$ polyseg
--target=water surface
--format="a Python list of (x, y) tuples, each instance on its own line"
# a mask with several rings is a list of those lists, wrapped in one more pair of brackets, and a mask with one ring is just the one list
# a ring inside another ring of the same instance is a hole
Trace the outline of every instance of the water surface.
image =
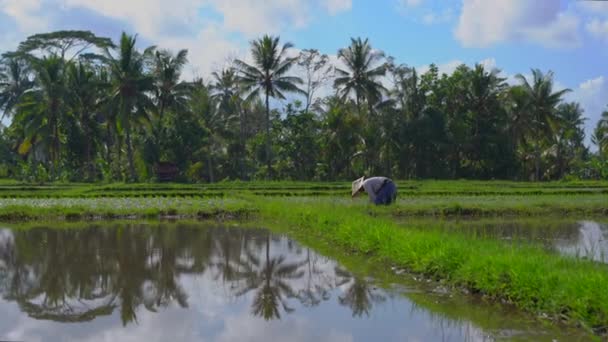
[(516, 219), (504, 218), (457, 220), (428, 220), (404, 222), (405, 226), (425, 229), (429, 227), (438, 228), (450, 232), (458, 232), (482, 238), (489, 237), (517, 243), (534, 243), (543, 245), (548, 249), (564, 255), (591, 260), (604, 263), (608, 263), (608, 223), (593, 220), (555, 219), (549, 218)]
[(480, 341), (507, 340), (564, 341), (585, 337), (583, 333), (543, 324), (506, 306), (485, 303), (478, 298), (455, 295), (437, 285), (416, 283), (403, 276), (403, 280), (381, 286), (368, 275), (350, 271), (334, 260), (321, 255), (284, 236), (274, 235), (263, 229), (242, 229), (193, 224), (129, 224), (106, 223), (72, 228), (0, 229), (0, 340), (17, 341), (370, 341)]

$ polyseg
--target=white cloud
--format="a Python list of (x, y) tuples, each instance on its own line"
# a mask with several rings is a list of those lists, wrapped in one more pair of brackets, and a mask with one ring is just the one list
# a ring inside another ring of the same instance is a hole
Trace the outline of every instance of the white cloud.
[(182, 49), (188, 49), (189, 66), (190, 70), (183, 72), (188, 76), (196, 77), (209, 75), (213, 71), (219, 70), (225, 67), (229, 58), (239, 58), (243, 59), (246, 54), (246, 50), (245, 46), (231, 41), (218, 25), (209, 25), (204, 27), (193, 37), (158, 36), (155, 41), (158, 46), (175, 51)]
[(427, 25), (431, 25), (436, 24), (447, 22), (451, 20), (453, 16), (453, 11), (450, 7), (446, 8), (441, 12), (430, 12), (426, 14), (422, 17), (422, 22)]
[[(496, 68), (497, 63), (495, 58), (487, 58), (476, 63), (470, 64), (465, 63), (461, 60), (454, 60), (439, 64), (435, 63), (438, 69), (439, 75), (444, 74), (451, 75), (459, 66), (464, 64), (472, 68), (475, 64), (479, 64), (483, 65), (486, 70), (491, 70)], [(424, 65), (416, 68), (419, 74), (425, 73), (430, 70), (430, 65)]]
[(137, 32), (147, 37), (154, 37), (162, 33), (164, 29), (173, 25), (186, 25), (196, 23), (198, 11), (202, 4), (202, 0), (173, 0), (169, 1), (159, 0), (105, 0), (101, 1), (95, 0), (57, 0), (62, 4), (68, 8), (73, 7), (79, 7), (88, 9), (104, 16), (118, 19), (126, 21), (133, 25)]
[[(124, 22), (125, 26), (141, 36), (140, 41), (149, 41), (162, 47), (175, 50), (185, 48), (189, 50), (192, 66), (198, 75), (203, 76), (222, 66), (228, 56), (237, 56), (242, 58), (248, 47), (247, 41), (262, 34), (280, 34), (286, 30), (303, 28), (310, 23), (312, 10), (320, 9), (332, 15), (349, 10), (352, 6), (352, 0), (317, 0), (313, 2), (304, 0), (173, 0), (169, 1), (158, 0), (0, 0), (0, 11), (15, 20), (20, 30), (4, 33), (0, 39), (1, 46), (10, 49), (29, 34), (56, 29), (58, 25), (51, 20), (60, 11), (84, 9), (104, 18), (110, 18)], [(200, 13), (211, 13), (211, 16), (200, 16)]]
[(587, 31), (588, 32), (594, 36), (598, 38), (602, 38), (603, 39), (608, 40), (608, 20), (600, 20), (596, 18), (586, 24), (585, 27)]
[(608, 2), (604, 1), (580, 1), (576, 2), (576, 7), (588, 13), (593, 14), (608, 16)]
[(400, 0), (399, 3), (401, 6), (408, 7), (416, 7), (422, 4), (423, 0)]
[(321, 2), (331, 16), (339, 13), (342, 12), (350, 10), (352, 7), (352, 0), (325, 0)]
[(223, 15), (223, 22), (224, 26), (227, 30), (241, 33), (251, 37), (266, 33), (279, 33), (284, 29), (288, 27), (295, 28), (301, 28), (308, 24), (310, 17), (310, 7), (308, 2), (303, 0), (266, 0), (262, 2), (255, 0), (209, 0), (210, 4)]
[(13, 18), (16, 22), (19, 28), (19, 30), (28, 34), (46, 29), (48, 23), (46, 19), (39, 14), (42, 7), (42, 0), (0, 0), (0, 8), (3, 13)]
[(585, 115), (588, 119), (585, 123), (586, 141), (589, 146), (590, 144), (590, 138), (597, 123), (600, 118), (602, 111), (606, 109), (606, 105), (608, 105), (608, 100), (605, 95), (608, 94), (608, 84), (604, 76), (600, 76), (595, 78), (587, 80), (579, 84), (578, 87), (572, 89), (572, 92), (568, 93), (565, 98), (569, 101), (575, 101), (579, 102), (585, 111)]
[(463, 6), (459, 21), (454, 33), (456, 38), (466, 47), (487, 47), (505, 41), (525, 41), (537, 43), (547, 47), (571, 47), (580, 45), (580, 39), (578, 33), (579, 22), (577, 17), (571, 14), (561, 13), (560, 1), (550, 0), (495, 0), (491, 1), (479, 0), (463, 0)]

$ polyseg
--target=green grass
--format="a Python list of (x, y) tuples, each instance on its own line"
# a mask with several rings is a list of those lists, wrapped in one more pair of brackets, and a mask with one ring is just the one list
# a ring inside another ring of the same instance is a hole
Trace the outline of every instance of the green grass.
[(339, 205), (323, 204), (289, 204), (279, 201), (259, 203), (265, 222), (273, 222), (272, 227), (277, 230), (287, 232), (298, 238), (321, 240), (337, 249), (346, 253), (357, 253), (388, 264), (397, 265), (415, 273), (481, 294), (489, 298), (509, 302), (524, 310), (539, 315), (545, 315), (553, 319), (581, 325), (601, 334), (605, 333), (608, 324), (608, 265), (562, 256), (549, 252), (538, 246), (523, 244), (511, 244), (489, 238), (477, 238), (457, 233), (450, 233), (432, 228), (404, 229), (390, 219), (371, 216)]
[(189, 218), (229, 218), (244, 217), (250, 215), (254, 210), (250, 202), (240, 199), (227, 199), (171, 198), (164, 197), (146, 198), (97, 198), (93, 199), (85, 198), (68, 198), (32, 199), (25, 198), (5, 199), (0, 199), (0, 221), (11, 222), (33, 220), (47, 220), (66, 219), (70, 220), (89, 219), (152, 218), (166, 217)]
[(545, 183), (449, 181), (399, 181), (399, 199), (395, 206), (385, 207), (371, 207), (365, 198), (350, 199), (350, 183), (314, 183), (280, 182), (249, 183), (233, 182), (207, 185), (159, 184), (111, 184), (107, 185), (61, 184), (34, 186), (16, 183), (0, 183), (0, 221), (20, 221), (38, 219), (154, 218), (166, 216), (182, 218), (234, 218), (255, 215), (276, 230), (289, 233), (297, 238), (325, 244), (344, 254), (356, 254), (377, 260), (384, 264), (397, 265), (417, 274), (470, 290), (491, 299), (510, 302), (528, 312), (582, 325), (599, 334), (607, 334), (608, 327), (608, 265), (561, 256), (531, 244), (514, 244), (496, 239), (434, 228), (425, 223), (406, 229), (394, 217), (427, 216), (438, 217), (507, 216), (608, 216), (608, 182)]
[[(306, 196), (348, 196), (350, 191), (350, 182), (228, 182), (209, 184), (178, 184), (172, 183), (148, 184), (126, 184), (122, 183), (106, 184), (58, 183), (42, 185), (25, 184), (12, 181), (0, 181), (0, 197), (8, 198), (21, 197), (39, 197), (43, 198), (56, 197), (149, 197), (161, 194), (170, 197), (192, 196), (203, 197), (231, 197), (235, 193), (245, 193), (254, 195), (299, 197)], [(532, 183), (497, 181), (397, 181), (400, 198), (459, 196), (483, 196), (560, 195), (589, 195), (608, 196), (608, 182), (566, 182)]]

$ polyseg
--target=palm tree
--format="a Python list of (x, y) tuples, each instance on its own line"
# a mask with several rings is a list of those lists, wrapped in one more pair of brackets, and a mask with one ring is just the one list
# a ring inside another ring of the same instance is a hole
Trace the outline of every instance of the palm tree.
[(380, 78), (385, 75), (387, 67), (386, 63), (376, 64), (381, 62), (385, 58), (382, 52), (373, 50), (367, 39), (363, 40), (360, 38), (351, 38), (351, 46), (338, 50), (338, 56), (346, 66), (346, 70), (339, 68), (335, 69), (337, 76), (334, 82), (334, 86), (338, 91), (339, 95), (344, 99), (352, 93), (354, 93), (358, 111), (361, 112), (361, 100), (366, 99), (371, 112), (372, 106), (382, 99), (382, 94), (388, 91), (380, 82)]
[(598, 148), (598, 153), (601, 158), (608, 152), (608, 110), (605, 110), (602, 114), (600, 119), (597, 124), (592, 137), (592, 141)]
[(269, 101), (270, 97), (281, 99), (285, 99), (284, 92), (291, 92), (301, 94), (305, 93), (297, 86), (303, 83), (302, 79), (298, 77), (286, 75), (297, 60), (297, 57), (286, 57), (287, 51), (294, 46), (290, 43), (285, 43), (281, 48), (279, 44), (279, 38), (267, 35), (257, 40), (251, 41), (251, 51), (253, 59), (253, 65), (248, 64), (240, 60), (234, 60), (239, 73), (238, 80), (243, 92), (248, 93), (247, 101), (263, 94), (266, 106), (266, 145), (267, 175), (270, 179), (272, 171), (270, 132), (270, 108)]
[(231, 68), (226, 68), (219, 73), (214, 71), (212, 74), (213, 81), (209, 88), (211, 92), (211, 97), (217, 104), (219, 110), (224, 113), (232, 115), (235, 110), (234, 105), (235, 99), (238, 95), (239, 90), (235, 70)]
[(519, 74), (515, 77), (522, 83), (522, 86), (528, 98), (528, 113), (527, 120), (529, 129), (529, 133), (533, 136), (534, 142), (535, 170), (535, 181), (540, 180), (541, 170), (541, 157), (540, 146), (542, 139), (547, 137), (553, 129), (552, 126), (556, 120), (555, 115), (557, 106), (561, 101), (563, 96), (571, 90), (565, 89), (553, 92), (553, 72), (550, 71), (544, 75), (539, 69), (532, 69), (532, 84), (523, 75)]
[(68, 103), (77, 119), (84, 139), (85, 169), (88, 180), (94, 180), (95, 168), (93, 161), (93, 147), (100, 125), (98, 121), (98, 111), (101, 105), (102, 91), (106, 85), (98, 76), (93, 68), (89, 65), (80, 62), (77, 64), (71, 64), (68, 69), (68, 82), (70, 90), (68, 97)]
[(191, 86), (189, 82), (180, 81), (182, 70), (188, 61), (187, 57), (188, 51), (184, 49), (179, 51), (176, 55), (172, 55), (170, 51), (165, 50), (150, 52), (152, 68), (152, 74), (154, 78), (154, 87), (156, 107), (158, 114), (157, 123), (155, 131), (155, 143), (158, 144), (160, 137), (164, 115), (167, 109), (172, 109), (178, 111), (186, 110), (189, 95), (191, 90)]
[(33, 82), (30, 78), (30, 69), (25, 60), (18, 57), (4, 57), (0, 66), (0, 111), (2, 111), (1, 119), (7, 116), (11, 116), (21, 97), (25, 92), (33, 86)]
[(51, 163), (51, 176), (57, 176), (61, 147), (61, 123), (65, 114), (65, 100), (67, 93), (67, 88), (65, 72), (65, 62), (58, 56), (52, 55), (41, 59), (31, 58), (33, 68), (36, 75), (36, 83), (34, 87), (24, 94), (24, 98), (20, 105), (17, 121), (25, 122), (25, 139), (19, 149), (22, 154), (28, 153), (33, 143), (40, 142), (46, 146)]
[(557, 109), (556, 115), (558, 120), (553, 138), (554, 144), (552, 148), (555, 152), (556, 164), (556, 176), (558, 179), (562, 177), (565, 171), (565, 168), (576, 156), (577, 151), (581, 151), (585, 134), (583, 126), (586, 119), (583, 116), (583, 110), (578, 102), (560, 104)]
[(118, 122), (126, 134), (127, 154), (128, 154), (130, 177), (133, 182), (137, 178), (135, 170), (133, 149), (132, 142), (132, 127), (137, 117), (145, 117), (145, 110), (153, 105), (146, 93), (150, 91), (154, 90), (154, 79), (150, 76), (145, 74), (144, 67), (144, 58), (142, 54), (136, 50), (135, 45), (137, 36), (130, 36), (123, 32), (121, 38), (117, 58), (115, 58), (107, 48), (105, 51), (105, 55), (109, 62), (112, 78), (112, 86), (111, 97), (118, 111)]
[(220, 73), (216, 72), (212, 73), (213, 82), (209, 88), (211, 92), (211, 98), (216, 104), (216, 108), (218, 113), (224, 116), (226, 121), (230, 121), (236, 117), (235, 112), (238, 112), (238, 117), (239, 123), (237, 156), (241, 179), (245, 178), (244, 171), (245, 147), (245, 120), (244, 115), (245, 108), (239, 96), (239, 92), (237, 76), (234, 68), (228, 68), (221, 71)]

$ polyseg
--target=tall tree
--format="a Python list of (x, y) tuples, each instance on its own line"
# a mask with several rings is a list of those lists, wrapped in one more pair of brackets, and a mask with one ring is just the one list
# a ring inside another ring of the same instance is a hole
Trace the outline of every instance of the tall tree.
[(217, 112), (224, 117), (224, 120), (231, 122), (237, 117), (239, 127), (238, 132), (232, 132), (233, 138), (237, 137), (229, 149), (234, 155), (238, 166), (238, 176), (241, 180), (245, 178), (245, 142), (246, 138), (245, 125), (245, 117), (247, 106), (240, 97), (239, 86), (237, 80), (237, 75), (235, 69), (231, 67), (222, 70), (221, 72), (212, 72), (212, 82), (210, 86), (211, 98), (215, 103)]
[(67, 97), (66, 70), (66, 63), (58, 56), (52, 55), (41, 59), (32, 58), (31, 60), (36, 77), (36, 83), (34, 87), (26, 96), (20, 106), (20, 112), (15, 119), (25, 123), (25, 138), (19, 149), (22, 154), (28, 153), (34, 143), (41, 143), (46, 147), (50, 161), (51, 173), (53, 177), (57, 177), (59, 160), (61, 155), (61, 141), (62, 137), (61, 124), (66, 114), (65, 102)]
[(330, 64), (329, 57), (325, 54), (321, 54), (317, 49), (306, 49), (301, 51), (298, 57), (298, 65), (305, 71), (304, 89), (306, 96), (306, 100), (304, 112), (308, 114), (311, 104), (314, 102), (316, 93), (324, 84), (328, 82), (332, 75), (333, 68)]
[(145, 116), (145, 110), (152, 107), (152, 103), (147, 93), (154, 90), (154, 79), (144, 71), (144, 57), (135, 47), (137, 36), (130, 36), (123, 32), (121, 36), (117, 57), (113, 56), (109, 49), (105, 49), (105, 56), (107, 59), (110, 67), (112, 78), (112, 86), (111, 97), (118, 110), (118, 121), (125, 133), (126, 137), (127, 150), (129, 165), (130, 179), (133, 181), (137, 179), (135, 167), (132, 140), (133, 126), (136, 122), (137, 117)]
[(103, 93), (107, 88), (107, 84), (102, 81), (92, 67), (80, 60), (77, 64), (74, 63), (68, 66), (68, 79), (69, 91), (67, 101), (78, 123), (84, 145), (85, 171), (86, 178), (90, 181), (95, 179), (94, 146), (97, 141), (98, 133), (100, 127), (99, 118), (99, 110), (102, 103)]
[(295, 76), (287, 76), (287, 74), (297, 60), (295, 57), (287, 57), (287, 50), (294, 46), (290, 43), (286, 43), (280, 46), (280, 38), (267, 35), (257, 40), (251, 41), (251, 52), (253, 59), (253, 64), (251, 65), (239, 60), (234, 60), (239, 71), (239, 75), (238, 79), (243, 91), (248, 94), (247, 99), (251, 99), (261, 95), (265, 98), (266, 110), (266, 145), (267, 177), (272, 178), (272, 169), (270, 127), (270, 107), (269, 100), (271, 97), (279, 99), (285, 99), (284, 92), (289, 92), (305, 94), (298, 86), (304, 82), (300, 78)]
[(239, 93), (236, 71), (232, 68), (227, 68), (217, 72), (212, 72), (212, 82), (210, 86), (211, 97), (216, 103), (220, 111), (224, 113), (231, 114), (236, 111), (235, 104), (236, 98)]
[(92, 53), (85, 53), (91, 48), (102, 49), (113, 48), (114, 45), (110, 38), (99, 37), (89, 31), (65, 30), (52, 32), (37, 34), (30, 36), (23, 42), (19, 46), (18, 53), (30, 54), (33, 52), (38, 52), (45, 55), (54, 55), (58, 56), (63, 60), (72, 61), (83, 54), (88, 58), (97, 58), (102, 56)]
[(571, 163), (584, 149), (583, 141), (585, 136), (584, 131), (584, 125), (585, 119), (583, 116), (583, 110), (578, 102), (572, 102), (570, 103), (562, 103), (557, 108), (556, 114), (557, 122), (553, 137), (553, 145), (551, 149), (555, 157), (555, 170), (554, 174), (557, 179), (562, 178)]
[(30, 77), (31, 73), (29, 64), (22, 58), (15, 56), (11, 57), (4, 57), (0, 62), (0, 111), (2, 111), (0, 119), (12, 116), (15, 108), (19, 102), (23, 94), (34, 85), (34, 84)]
[(600, 119), (596, 125), (592, 139), (593, 143), (598, 147), (598, 153), (600, 157), (604, 158), (608, 151), (608, 109), (602, 113), (602, 114)]
[(156, 147), (154, 162), (160, 162), (160, 146), (162, 137), (163, 119), (167, 110), (172, 110), (178, 113), (186, 111), (188, 107), (188, 102), (192, 87), (191, 83), (180, 80), (183, 68), (187, 63), (188, 50), (180, 50), (177, 54), (173, 55), (170, 51), (164, 50), (149, 51), (149, 58), (151, 62), (150, 68), (154, 79), (154, 95), (156, 118), (156, 122), (153, 129), (154, 142), (153, 143)]
[(382, 94), (387, 91), (379, 79), (386, 74), (387, 65), (382, 62), (384, 58), (384, 53), (373, 50), (367, 39), (363, 40), (360, 38), (351, 38), (351, 46), (338, 50), (338, 56), (342, 62), (346, 65), (346, 70), (339, 68), (335, 69), (337, 77), (334, 81), (334, 86), (339, 92), (340, 95), (344, 100), (349, 94), (354, 93), (356, 103), (359, 113), (361, 112), (361, 103), (364, 99), (367, 100), (369, 108), (382, 99)]
[(530, 83), (525, 76), (518, 74), (516, 77), (520, 82), (528, 98), (528, 111), (529, 115), (527, 119), (530, 132), (533, 136), (534, 144), (535, 171), (534, 178), (538, 182), (541, 178), (541, 144), (543, 139), (548, 137), (551, 133), (555, 119), (556, 107), (561, 101), (564, 95), (570, 91), (570, 89), (565, 89), (558, 91), (553, 91), (553, 72), (550, 71), (544, 74), (538, 69), (532, 69), (532, 79)]

